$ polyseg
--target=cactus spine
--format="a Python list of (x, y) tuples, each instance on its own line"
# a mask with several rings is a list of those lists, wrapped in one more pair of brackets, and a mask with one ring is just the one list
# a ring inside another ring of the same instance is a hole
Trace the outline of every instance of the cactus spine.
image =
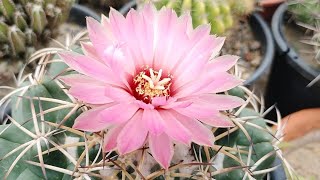
[[(242, 16), (250, 14), (254, 10), (255, 6), (255, 0), (225, 0), (227, 1), (219, 0), (157, 0), (153, 1), (158, 9), (164, 6), (172, 8), (176, 11), (178, 15), (180, 15), (185, 12), (191, 12), (192, 19), (194, 27), (204, 24), (211, 23), (211, 32), (214, 34), (222, 34), (228, 29), (232, 27), (236, 21), (237, 16)], [(150, 1), (142, 1), (142, 4), (148, 2)]]
[(66, 20), (74, 0), (4, 0), (0, 0), (0, 59), (25, 59), (49, 38), (53, 37), (57, 32), (57, 27)]

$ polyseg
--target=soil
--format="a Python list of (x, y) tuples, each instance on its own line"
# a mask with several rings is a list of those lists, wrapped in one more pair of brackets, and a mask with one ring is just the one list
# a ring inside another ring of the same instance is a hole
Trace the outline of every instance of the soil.
[(226, 36), (226, 40), (224, 45), (222, 49), (222, 54), (228, 54), (240, 56), (241, 58), (238, 62), (239, 67), (242, 73), (242, 78), (244, 79), (248, 79), (255, 71), (260, 64), (262, 59), (262, 50), (261, 43), (257, 40), (256, 39), (252, 31), (248, 22), (246, 21), (242, 21), (238, 23), (237, 23), (234, 28), (230, 29), (224, 36)]
[(320, 165), (320, 130), (316, 131), (311, 132), (300, 138), (289, 142), (289, 147), (284, 151), (284, 155), (285, 157), (295, 170), (298, 175), (301, 176), (306, 179), (320, 179), (320, 171), (319, 173)]

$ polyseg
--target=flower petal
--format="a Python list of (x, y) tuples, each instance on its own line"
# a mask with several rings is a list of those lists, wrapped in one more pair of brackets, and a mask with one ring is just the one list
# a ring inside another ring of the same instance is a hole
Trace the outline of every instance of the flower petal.
[(129, 153), (142, 147), (143, 146), (147, 136), (148, 132), (147, 128), (141, 128), (141, 125), (145, 123), (142, 118), (142, 109), (135, 114), (132, 118), (124, 127), (117, 138), (118, 150), (121, 155), (128, 153)]
[(87, 56), (88, 56), (101, 62), (102, 63), (104, 62), (102, 61), (97, 53), (95, 48), (91, 42), (82, 42), (80, 43), (84, 54)]
[(105, 90), (106, 86), (101, 86), (92, 84), (90, 85), (85, 85), (73, 86), (69, 89), (69, 93), (74, 97), (86, 103), (91, 104), (105, 104), (113, 102), (113, 100), (105, 95)]
[(73, 128), (85, 131), (92, 132), (97, 132), (102, 130), (109, 126), (110, 124), (104, 122), (101, 117), (100, 114), (104, 109), (109, 108), (107, 107), (111, 105), (107, 105), (103, 106), (100, 106), (89, 110), (84, 112), (78, 116), (74, 123)]
[(163, 133), (165, 127), (164, 122), (158, 111), (153, 109), (145, 109), (142, 116), (143, 122), (145, 122), (150, 133), (157, 135)]
[(208, 106), (211, 105), (205, 102), (197, 101), (195, 101), (187, 107), (183, 108), (172, 108), (179, 113), (191, 118), (195, 118), (197, 119), (204, 118), (208, 118), (216, 114), (216, 110), (214, 107)]
[(208, 63), (207, 71), (220, 72), (225, 72), (227, 71), (235, 65), (237, 61), (240, 57), (231, 55), (224, 55), (215, 58)]
[(238, 107), (244, 104), (245, 102), (243, 99), (238, 97), (229, 95), (213, 94), (204, 94), (199, 96), (199, 99), (208, 103), (217, 110), (227, 110)]
[(105, 65), (98, 61), (93, 59), (88, 56), (86, 56), (79, 54), (69, 52), (65, 52), (59, 54), (66, 64), (70, 66), (73, 69), (81, 73), (103, 82), (119, 86), (123, 86), (126, 87), (124, 85), (119, 79), (112, 71), (112, 70)]
[(116, 127), (114, 127), (109, 130), (108, 131), (104, 138), (104, 149), (103, 147), (104, 152), (106, 152), (113, 151), (117, 146), (117, 138), (122, 129), (123, 129), (124, 125), (120, 125)]
[(103, 110), (100, 114), (101, 117), (103, 122), (113, 124), (118, 124), (123, 123), (131, 119), (135, 113), (136, 113), (139, 108), (135, 103), (118, 103), (120, 104), (115, 104)]
[(191, 132), (180, 123), (175, 116), (174, 116), (167, 110), (159, 110), (159, 112), (165, 124), (165, 129), (166, 135), (167, 133), (169, 137), (184, 144), (189, 145), (191, 144), (191, 139), (192, 135)]
[(183, 125), (185, 127), (191, 132), (193, 132), (192, 135), (192, 141), (200, 145), (211, 146), (213, 146), (214, 141), (214, 137), (212, 131), (206, 127), (200, 122), (196, 119), (193, 119), (186, 116), (184, 116), (176, 112), (172, 111), (171, 110), (172, 115), (173, 113), (177, 118)]
[(149, 144), (150, 150), (154, 158), (163, 168), (168, 169), (170, 165), (170, 163), (174, 153), (173, 145), (169, 137), (164, 133), (160, 135), (159, 136), (150, 134), (149, 137)]
[(223, 128), (228, 127), (233, 127), (234, 125), (232, 121), (231, 122), (230, 118), (218, 112), (216, 112), (214, 116), (213, 114), (212, 116), (208, 118), (204, 118), (198, 119), (202, 122), (211, 126), (215, 127), (219, 127)]

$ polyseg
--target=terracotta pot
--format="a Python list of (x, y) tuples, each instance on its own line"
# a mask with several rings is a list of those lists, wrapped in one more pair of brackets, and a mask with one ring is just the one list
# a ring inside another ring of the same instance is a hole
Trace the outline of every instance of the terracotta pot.
[(313, 108), (309, 109), (305, 109), (291, 114), (283, 118), (282, 124), (285, 124), (284, 135), (284, 141), (289, 141), (297, 139), (313, 131), (318, 130), (320, 129), (320, 108)]
[(261, 8), (262, 6), (262, 10), (261, 14), (264, 18), (266, 21), (270, 22), (275, 11), (279, 5), (283, 2), (285, 1), (283, 0), (261, 0), (260, 3)]

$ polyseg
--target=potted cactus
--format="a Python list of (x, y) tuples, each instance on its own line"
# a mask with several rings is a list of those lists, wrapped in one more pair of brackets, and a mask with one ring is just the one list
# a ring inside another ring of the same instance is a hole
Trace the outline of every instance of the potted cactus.
[(304, 0), (294, 1), (292, 0), (279, 6), (272, 20), (272, 30), (275, 37), (277, 48), (277, 59), (274, 64), (269, 83), (267, 96), (266, 98), (268, 106), (276, 103), (283, 115), (287, 115), (294, 112), (307, 108), (318, 107), (320, 106), (320, 85), (316, 78), (320, 74), (319, 63), (320, 52), (319, 49), (320, 45), (319, 42), (320, 32), (319, 27), (320, 21), (319, 17), (320, 7), (320, 2), (312, 0)]
[[(260, 99), (245, 87), (241, 86), (241, 80), (230, 71), (240, 57), (229, 55), (218, 56), (224, 39), (210, 35), (210, 26), (194, 29), (189, 25), (192, 17), (186, 14), (178, 18), (171, 9), (156, 10), (151, 4), (138, 11), (132, 9), (125, 18), (115, 10), (110, 11), (109, 19), (103, 16), (100, 23), (91, 18), (87, 18), (88, 33), (90, 41), (84, 41), (86, 33), (79, 34), (65, 48), (55, 49), (43, 49), (33, 55), (31, 59), (41, 58), (34, 74), (20, 77), (18, 87), (0, 101), (1, 106), (10, 100), (12, 108), (12, 115), (7, 117), (7, 123), (0, 126), (0, 176), (7, 180), (16, 179), (132, 179), (170, 179), (174, 178), (207, 179), (262, 179), (270, 172), (278, 168), (280, 164), (272, 165), (276, 157), (283, 159), (281, 152), (277, 147), (282, 136), (281, 131), (273, 132), (267, 125), (268, 120), (264, 119), (265, 111)], [(173, 26), (164, 26), (171, 21)], [(167, 50), (168, 45), (176, 48)], [(173, 32), (173, 38), (166, 35)], [(227, 91), (236, 87), (237, 91)], [(80, 48), (77, 42), (82, 40)]]
[[(258, 13), (254, 12), (258, 7), (256, 0), (200, 0), (196, 1), (188, 0), (152, 0), (159, 10), (162, 6), (171, 7), (176, 11), (178, 15), (190, 11), (193, 18), (193, 28), (203, 24), (211, 23), (211, 34), (221, 35), (226, 36), (226, 45), (221, 52), (226, 54), (231, 53), (240, 56), (241, 58), (239, 65), (240, 70), (243, 72), (243, 78), (246, 79), (245, 85), (256, 85), (267, 80), (266, 76), (273, 59), (274, 51), (274, 44), (270, 29)], [(142, 4), (149, 3), (149, 0), (138, 0), (137, 3)]]
[[(38, 49), (48, 46), (51, 39), (65, 33), (71, 24), (72, 23), (73, 27), (85, 25), (84, 20), (86, 16), (93, 16), (97, 18), (96, 14), (88, 9), (79, 5), (73, 5), (73, 0), (34, 0), (30, 1), (22, 0), (1, 0), (0, 3), (0, 85), (11, 85), (13, 82), (13, 77), (28, 61), (29, 56)], [(29, 64), (28, 69), (32, 68), (33, 66)], [(68, 20), (68, 27), (66, 27), (66, 20)], [(3, 92), (1, 92), (0, 97), (3, 97)]]

